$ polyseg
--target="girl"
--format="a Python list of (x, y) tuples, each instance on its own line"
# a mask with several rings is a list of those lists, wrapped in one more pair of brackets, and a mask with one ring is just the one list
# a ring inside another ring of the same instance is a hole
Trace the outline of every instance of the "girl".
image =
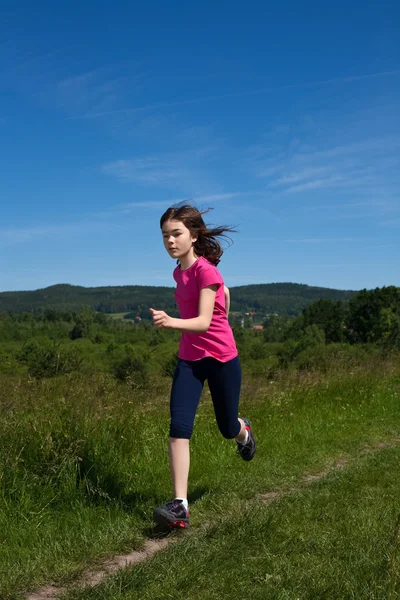
[(169, 208), (161, 217), (160, 224), (165, 248), (171, 257), (177, 259), (178, 263), (173, 275), (177, 284), (175, 295), (181, 318), (172, 318), (163, 311), (150, 309), (155, 327), (174, 329), (182, 332), (178, 355), (178, 363), (173, 381), (170, 402), (171, 416), (169, 446), (169, 458), (174, 498), (154, 511), (154, 518), (157, 523), (174, 528), (189, 527), (189, 512), (187, 492), (190, 458), (189, 443), (192, 433), (195, 415), (205, 381), (207, 378), (217, 422), (220, 431), (225, 438), (236, 440), (238, 453), (244, 460), (250, 461), (256, 452), (256, 442), (248, 419), (238, 418), (238, 410), (241, 380), (241, 370), (235, 341), (228, 321), (229, 301), (229, 290), (225, 286), (217, 265), (223, 252), (217, 237), (234, 230), (227, 227), (207, 228), (199, 211), (191, 205), (182, 205)]

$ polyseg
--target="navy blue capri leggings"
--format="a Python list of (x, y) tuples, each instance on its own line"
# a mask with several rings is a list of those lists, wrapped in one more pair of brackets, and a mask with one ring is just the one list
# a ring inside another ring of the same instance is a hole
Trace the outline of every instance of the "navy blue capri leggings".
[(190, 439), (192, 434), (195, 416), (205, 380), (207, 379), (213, 403), (217, 423), (220, 431), (225, 438), (231, 439), (237, 436), (241, 428), (238, 418), (238, 411), (241, 382), (241, 369), (238, 356), (227, 362), (222, 362), (210, 357), (195, 361), (186, 361), (179, 358), (173, 381), (170, 400), (171, 423), (170, 428), (170, 437)]

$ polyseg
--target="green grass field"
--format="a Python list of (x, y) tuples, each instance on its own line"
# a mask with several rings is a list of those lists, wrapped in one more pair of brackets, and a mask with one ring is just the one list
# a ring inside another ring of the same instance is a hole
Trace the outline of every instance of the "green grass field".
[[(133, 390), (107, 377), (74, 375), (39, 381), (7, 377), (0, 378), (1, 421), (0, 426), (0, 597), (8, 600), (27, 597), (28, 592), (50, 582), (71, 588), (70, 598), (188, 599), (205, 598), (303, 599), (308, 598), (399, 598), (400, 554), (397, 537), (400, 508), (399, 448), (400, 422), (400, 364), (377, 361), (353, 372), (287, 374), (274, 381), (245, 378), (240, 414), (250, 417), (258, 439), (258, 451), (253, 463), (244, 463), (235, 453), (235, 445), (219, 436), (206, 389), (196, 420), (190, 480), (191, 531), (170, 534), (180, 539), (146, 562), (122, 572), (89, 591), (74, 590), (74, 581), (82, 572), (108, 556), (141, 547), (153, 533), (152, 508), (171, 497), (167, 453), (169, 380), (156, 378), (146, 390)], [(267, 504), (260, 495), (275, 492), (279, 493)], [(320, 474), (314, 482), (305, 480), (305, 475)], [(339, 460), (347, 463), (342, 470), (333, 469)]]
[(122, 320), (123, 320), (126, 314), (128, 314), (128, 312), (121, 312), (119, 313), (110, 313), (107, 315), (113, 319)]

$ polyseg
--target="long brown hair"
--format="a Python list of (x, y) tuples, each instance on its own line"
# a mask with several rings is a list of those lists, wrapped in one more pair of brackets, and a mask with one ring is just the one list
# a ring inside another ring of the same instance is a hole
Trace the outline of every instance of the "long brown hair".
[(160, 219), (160, 229), (167, 220), (174, 220), (182, 222), (197, 240), (193, 245), (196, 255), (204, 257), (214, 265), (218, 264), (223, 253), (223, 249), (220, 243), (216, 238), (223, 237), (233, 243), (230, 237), (225, 234), (229, 232), (237, 231), (228, 226), (222, 226), (211, 228), (205, 224), (202, 215), (212, 209), (210, 208), (201, 212), (196, 208), (189, 204), (182, 204), (169, 207)]

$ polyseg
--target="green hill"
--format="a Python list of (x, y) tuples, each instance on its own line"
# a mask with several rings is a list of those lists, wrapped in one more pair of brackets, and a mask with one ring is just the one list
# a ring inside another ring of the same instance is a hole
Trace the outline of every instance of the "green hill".
[(322, 298), (327, 298), (336, 301), (348, 301), (357, 291), (348, 291), (290, 283), (272, 283), (270, 284), (259, 284), (235, 287), (231, 289), (231, 310), (245, 312), (249, 310), (254, 310), (255, 312), (270, 313), (276, 312), (280, 315), (287, 315), (291, 316), (298, 315), (304, 307), (313, 302)]
[[(0, 292), (0, 311), (19, 312), (41, 312), (47, 309), (59, 311), (80, 311), (83, 305), (103, 313), (133, 312), (147, 316), (149, 307), (156, 307), (163, 310), (175, 312), (174, 287), (140, 286), (115, 286), (90, 288), (65, 284), (60, 284), (33, 291)], [(292, 283), (271, 283), (231, 287), (231, 310), (241, 312), (253, 311), (264, 314), (276, 312), (280, 315), (297, 315), (307, 305), (321, 298), (346, 301), (357, 292), (339, 290)]]

